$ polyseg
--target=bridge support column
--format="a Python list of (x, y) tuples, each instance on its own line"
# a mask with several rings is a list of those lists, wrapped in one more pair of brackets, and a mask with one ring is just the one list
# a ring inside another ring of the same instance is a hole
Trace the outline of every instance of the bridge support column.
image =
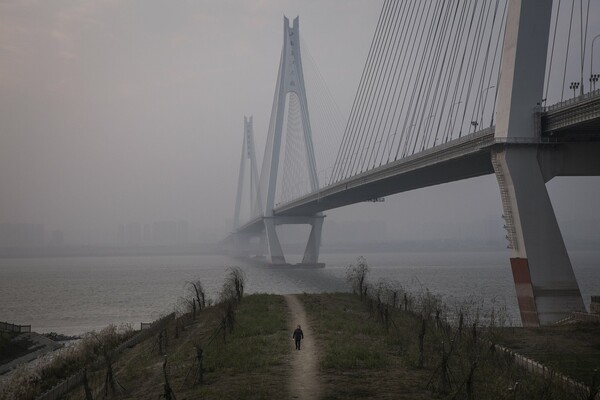
[(507, 147), (492, 154), (492, 161), (501, 192), (507, 236), (512, 253), (510, 260), (523, 326), (529, 327), (550, 324), (564, 317), (573, 311), (585, 311), (584, 305), (565, 245), (546, 189), (543, 166), (538, 160), (538, 147), (534, 146)]
[(266, 232), (262, 231), (260, 235), (257, 249), (256, 254), (259, 257), (261, 257), (268, 252), (268, 247), (266, 237)]
[(272, 217), (264, 219), (266, 238), (268, 249), (268, 253), (267, 255), (269, 263), (274, 264), (285, 264), (286, 262), (281, 246), (276, 230), (275, 218)]
[(232, 235), (230, 245), (229, 252), (231, 256), (238, 257), (245, 257), (252, 253), (250, 239), (252, 238), (246, 234), (237, 233)]
[(324, 217), (320, 212), (318, 215), (307, 217), (300, 216), (288, 217), (274, 217), (264, 218), (265, 233), (265, 237), (267, 245), (267, 261), (271, 264), (287, 264), (276, 230), (276, 225), (291, 225), (296, 224), (311, 225), (311, 230), (302, 260), (302, 264), (306, 264), (317, 265), (320, 251), (322, 228)]
[(302, 262), (304, 264), (317, 264), (318, 262), (321, 242), (321, 237), (323, 221), (323, 217), (319, 217), (314, 219), (311, 223), (311, 229), (306, 248), (304, 254)]

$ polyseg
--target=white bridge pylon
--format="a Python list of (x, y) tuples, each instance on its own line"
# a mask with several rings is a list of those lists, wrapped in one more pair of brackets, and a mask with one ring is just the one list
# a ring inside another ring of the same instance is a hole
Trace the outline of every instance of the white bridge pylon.
[[(242, 212), (242, 201), (245, 193), (244, 189), (246, 184), (245, 179), (248, 175), (249, 207), (249, 215), (245, 216), (249, 218), (255, 215), (262, 208), (260, 196), (258, 190), (259, 181), (258, 177), (256, 155), (254, 143), (253, 126), (253, 116), (248, 117), (244, 116), (244, 136), (239, 171), (238, 183), (234, 215), (233, 227), (234, 231), (240, 227), (240, 216)], [(250, 171), (246, 171), (249, 166)]]
[[(530, 327), (551, 324), (575, 311), (585, 311), (584, 304), (545, 184), (555, 176), (595, 175), (594, 158), (586, 148), (585, 142), (583, 146), (565, 147), (561, 150), (541, 145), (506, 145), (492, 152), (492, 163), (501, 193), (507, 237), (512, 254), (510, 260), (523, 326)], [(533, 116), (534, 105), (543, 97), (544, 75), (552, 6), (552, 1), (542, 2), (511, 0), (509, 4), (498, 97), (495, 137), (501, 141), (537, 142), (540, 135), (539, 124)]]
[[(270, 264), (276, 265), (287, 264), (276, 229), (276, 225), (304, 224), (312, 226), (301, 264), (318, 265), (322, 226), (324, 217), (322, 213), (307, 215), (279, 217), (274, 215), (275, 199), (277, 191), (278, 177), (281, 160), (281, 149), (284, 138), (284, 120), (290, 117), (290, 104), (292, 103), (299, 107), (299, 118), (302, 129), (303, 154), (308, 180), (308, 189), (312, 192), (317, 191), (319, 187), (312, 135), (301, 57), (299, 30), (299, 17), (295, 18), (291, 27), (288, 18), (284, 17), (284, 39), (269, 128), (261, 172), (259, 186), (256, 196), (254, 217), (262, 217), (264, 224), (264, 230), (261, 234), (258, 255), (262, 255), (262, 251), (266, 250), (266, 261)], [(234, 229), (239, 228), (239, 206), (237, 201), (234, 222)], [(237, 243), (250, 241), (247, 237), (237, 239)], [(238, 193), (242, 184), (240, 178)], [(286, 135), (290, 134), (286, 129)]]

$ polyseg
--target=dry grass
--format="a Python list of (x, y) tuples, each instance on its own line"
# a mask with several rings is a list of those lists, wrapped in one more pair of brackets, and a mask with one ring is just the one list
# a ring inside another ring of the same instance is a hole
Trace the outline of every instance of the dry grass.
[(27, 400), (32, 399), (51, 388), (56, 384), (82, 369), (86, 365), (90, 363), (102, 355), (104, 350), (109, 351), (114, 348), (134, 334), (130, 326), (126, 325), (120, 326), (110, 325), (99, 332), (91, 332), (86, 334), (74, 345), (45, 355), (36, 363), (31, 366), (20, 366), (0, 390), (0, 400), (11, 399)]
[[(244, 298), (236, 312), (234, 332), (228, 335), (225, 344), (219, 326), (223, 310), (219, 305), (208, 307), (197, 314), (197, 318), (174, 338), (175, 321), (168, 328), (168, 345), (166, 353), (171, 387), (178, 399), (262, 399), (281, 398), (287, 391), (288, 371), (288, 362), (290, 350), (287, 328), (285, 300), (280, 296), (268, 295), (251, 295)], [(132, 349), (126, 350), (114, 366), (116, 379), (126, 389), (116, 397), (122, 399), (140, 399), (158, 398), (163, 392), (164, 380), (162, 366), (166, 356), (158, 353), (157, 339), (153, 337)], [(204, 385), (194, 384), (196, 344), (204, 349)], [(104, 369), (91, 377), (92, 385), (98, 389), (103, 386)], [(85, 396), (81, 387), (69, 397), (78, 400)]]
[[(367, 302), (361, 302), (357, 295), (339, 293), (335, 294), (305, 295), (301, 297), (322, 348), (321, 371), (325, 385), (325, 399), (369, 398), (376, 399), (411, 399), (430, 398), (459, 399), (468, 398), (467, 384), (472, 363), (476, 363), (471, 385), (473, 399), (578, 399), (557, 386), (556, 382), (527, 373), (515, 365), (513, 360), (494, 350), (485, 340), (473, 341), (470, 329), (465, 329), (459, 338), (455, 329), (447, 329), (443, 322), (438, 329), (434, 318), (427, 320), (424, 344), (424, 365), (420, 369), (418, 341), (422, 320), (419, 314), (392, 309), (390, 313), (392, 322), (389, 329), (385, 329), (376, 312), (371, 312)], [(442, 385), (442, 354), (448, 355), (447, 370), (447, 381)], [(484, 327), (478, 327), (478, 336), (486, 338), (490, 335)], [(416, 303), (427, 303), (430, 301), (413, 294)], [(508, 389), (519, 382), (517, 393)]]
[(315, 334), (322, 347), (321, 370), (324, 386), (324, 399), (372, 398), (381, 399), (432, 399), (432, 393), (424, 389), (424, 383), (429, 377), (426, 371), (413, 369), (409, 366), (405, 357), (407, 349), (391, 343), (392, 339), (381, 325), (374, 320), (358, 297), (351, 294), (334, 294), (304, 295), (300, 297), (304, 304)]
[(600, 368), (600, 324), (594, 323), (580, 323), (572, 325), (556, 326), (549, 326), (541, 328), (508, 328), (498, 331), (497, 342), (510, 347), (521, 354), (540, 362), (583, 383), (590, 385), (593, 379), (594, 369)]

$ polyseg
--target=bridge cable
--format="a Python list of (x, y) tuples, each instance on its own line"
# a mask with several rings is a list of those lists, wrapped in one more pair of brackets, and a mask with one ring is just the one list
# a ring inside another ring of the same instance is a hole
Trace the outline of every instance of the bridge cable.
[[(376, 74), (374, 70), (379, 61), (381, 48), (386, 40), (387, 32), (389, 27), (388, 25), (392, 14), (389, 12), (384, 21), (384, 25), (385, 25), (380, 33), (380, 37), (377, 44), (376, 51), (371, 61), (372, 68), (368, 71), (368, 82), (364, 85), (367, 87), (361, 96), (357, 113), (355, 117), (355, 123), (352, 128), (354, 140), (351, 144), (350, 152), (347, 157), (347, 162), (343, 171), (344, 176), (351, 174), (354, 166), (354, 162), (358, 157), (357, 153), (360, 149), (361, 135), (360, 126), (362, 126), (362, 118), (364, 114), (364, 109), (368, 106), (364, 103), (369, 101), (368, 100), (372, 86), (372, 80), (375, 79), (374, 74)], [(368, 92), (368, 96), (364, 94)]]
[[(447, 121), (451, 120), (452, 103), (448, 103), (448, 96), (453, 82), (452, 79), (460, 52), (460, 48), (464, 35), (465, 31), (464, 27), (467, 22), (468, 18), (467, 8), (468, 2), (464, 2), (460, 15), (457, 27), (453, 30), (459, 33), (454, 35), (455, 36), (450, 53), (451, 54), (450, 67), (445, 69), (442, 81), (445, 82), (443, 89), (443, 101), (438, 101), (434, 110), (434, 115), (439, 113), (439, 117), (437, 120), (437, 127), (434, 128), (433, 124), (430, 125), (431, 129), (435, 129), (435, 136), (433, 146), (437, 144), (438, 137), (442, 132), (442, 138), (446, 135), (440, 130), (446, 108), (449, 104), (449, 108), (446, 113), (448, 116)], [(428, 133), (429, 139), (432, 135), (432, 133)]]
[[(403, 74), (401, 87), (408, 90), (416, 62), (424, 35), (422, 34), (426, 27), (427, 18), (430, 14), (431, 6), (433, 2), (426, 2), (428, 5), (427, 12), (421, 12), (420, 15), (419, 23), (414, 25), (411, 31), (411, 36), (418, 36), (418, 43), (415, 37), (412, 40), (412, 46), (406, 63), (407, 67)], [(402, 100), (402, 103), (399, 108), (400, 98), (398, 98), (391, 123), (395, 126), (392, 130), (394, 134), (388, 151), (387, 162), (390, 162), (392, 152), (394, 148), (394, 142), (398, 139), (397, 147), (399, 146), (404, 134), (402, 130), (398, 136), (398, 127), (404, 111), (404, 107), (407, 96), (401, 96)], [(393, 123), (396, 118), (396, 114), (398, 114), (398, 119), (395, 125)], [(410, 73), (408, 67), (410, 64)]]
[[(583, 42), (582, 46), (581, 65), (581, 90), (583, 93), (583, 81), (584, 83), (583, 75), (585, 59), (587, 41), (589, 21), (589, 12), (590, 4), (591, 0), (588, 0), (587, 8), (586, 13), (586, 19), (585, 28), (584, 33), (585, 31), (585, 36), (582, 38)], [(590, 92), (591, 90), (591, 84), (592, 82), (590, 80)], [(590, 76), (592, 74), (591, 70), (590, 72)], [(583, 20), (582, 22), (582, 27), (583, 25)]]
[(384, 4), (371, 46), (359, 85), (354, 101), (344, 136), (348, 138), (345, 150), (340, 159), (339, 167), (339, 179), (343, 179), (346, 166), (350, 161), (350, 157), (354, 147), (355, 135), (354, 127), (359, 109), (363, 100), (363, 94), (368, 85), (365, 81), (370, 80), (370, 73), (375, 55), (378, 50), (380, 43), (380, 39), (383, 34), (384, 26), (389, 15), (386, 11), (389, 9), (391, 2), (387, 0)]
[(449, 53), (449, 49), (454, 49), (454, 43), (450, 44), (452, 37), (456, 40), (458, 34), (451, 35), (456, 32), (456, 28), (455, 24), (459, 24), (462, 18), (459, 18), (457, 22), (456, 18), (459, 8), (459, 3), (457, 1), (449, 34), (441, 36), (448, 39), (444, 46), (443, 44), (444, 52), (441, 62), (440, 70), (434, 75), (437, 75), (437, 81), (433, 86), (435, 87), (430, 108), (431, 114), (430, 113), (431, 118), (427, 118), (421, 144), (421, 151), (428, 147), (431, 139), (433, 129), (432, 128), (435, 124), (433, 121), (434, 118), (438, 118), (438, 114), (441, 101), (435, 101), (438, 97), (439, 92), (442, 88), (441, 83), (442, 78), (446, 76), (446, 72), (447, 68), (444, 68)]
[(341, 174), (341, 169), (345, 163), (345, 157), (347, 157), (347, 149), (351, 148), (352, 136), (352, 126), (355, 115), (355, 111), (361, 98), (361, 94), (364, 89), (364, 82), (368, 74), (373, 53), (377, 45), (378, 39), (382, 30), (382, 23), (387, 16), (386, 11), (389, 6), (390, 2), (386, 0), (379, 16), (378, 22), (372, 39), (367, 57), (367, 61), (363, 69), (355, 97), (351, 109), (349, 118), (347, 122), (340, 148), (334, 164), (334, 169), (332, 173), (332, 182), (336, 182), (344, 178)]
[[(487, 12), (485, 9), (486, 2), (484, 0), (484, 4), (482, 6), (480, 16), (480, 23), (479, 28), (476, 33), (476, 42), (477, 44), (473, 47), (476, 49), (472, 60), (473, 62), (471, 70), (468, 78), (467, 95), (468, 96), (472, 95), (473, 85), (475, 78), (477, 63), (481, 49), (481, 44), (483, 40), (484, 34), (483, 28), (487, 22)], [(463, 110), (463, 114), (462, 125), (464, 126), (467, 113), (467, 107)], [(481, 93), (475, 92), (475, 99), (473, 105), (474, 109)], [(470, 132), (471, 126), (475, 126), (471, 120), (471, 124), (466, 125), (469, 127), (468, 132)]]
[[(398, 58), (402, 58), (402, 62), (396, 62), (396, 67), (394, 71), (392, 83), (394, 87), (391, 101), (389, 103), (389, 108), (387, 108), (386, 115), (382, 130), (382, 139), (388, 125), (388, 120), (390, 123), (389, 131), (386, 137), (385, 142), (382, 149), (381, 156), (379, 151), (381, 147), (382, 140), (380, 140), (376, 155), (374, 162), (374, 168), (377, 162), (377, 158), (379, 158), (379, 166), (383, 164), (383, 157), (385, 154), (391, 134), (391, 129), (396, 113), (397, 107), (394, 107), (394, 99), (396, 99), (397, 90), (399, 85), (401, 72), (405, 64), (404, 61), (408, 62), (409, 57), (402, 57), (406, 51), (410, 43), (414, 45), (415, 41), (412, 37), (414, 32), (416, 32), (414, 28), (417, 23), (417, 19), (413, 17), (415, 12), (422, 17), (423, 13), (419, 13), (421, 5), (425, 3), (419, 2), (419, 7), (412, 7), (411, 12), (407, 18), (409, 23), (404, 22), (406, 29), (402, 35), (404, 39), (402, 46), (398, 54)], [(393, 119), (389, 119), (391, 113)], [(394, 110), (393, 115), (391, 111), (393, 108)], [(386, 100), (386, 108), (388, 103)]]
[(544, 101), (548, 99), (549, 84), (551, 75), (553, 59), (554, 52), (556, 40), (556, 36), (558, 24), (558, 20), (560, 13), (561, 0), (558, 0), (558, 2), (555, 20), (554, 27), (554, 31), (552, 41), (551, 52), (550, 57), (547, 77), (546, 82), (546, 89), (544, 97)]
[(468, 13), (465, 11), (467, 7), (468, 3), (464, 1), (458, 25), (456, 29), (460, 34), (455, 35), (454, 42), (450, 54), (452, 55), (449, 69), (447, 68), (444, 75), (443, 80), (445, 84), (443, 92), (443, 100), (436, 103), (441, 105), (441, 110), (435, 130), (434, 147), (437, 143), (438, 137), (441, 133), (442, 136), (440, 142), (442, 142), (445, 135), (446, 128), (444, 128), (444, 133), (441, 129), (445, 108), (449, 105), (449, 110), (448, 108), (446, 123), (451, 120), (452, 107), (452, 103), (448, 103), (448, 97), (452, 84), (452, 80), (460, 51), (460, 47), (465, 31), (464, 27), (468, 19)]
[(570, 45), (571, 30), (573, 18), (573, 14), (575, 2), (575, 0), (572, 0), (571, 17), (570, 16), (569, 27), (569, 32), (568, 36), (566, 53), (565, 58), (565, 64), (563, 76), (563, 80), (561, 90), (561, 103), (564, 99), (564, 92), (566, 77), (567, 67), (568, 57)]
[[(341, 138), (340, 135), (343, 134), (343, 128), (344, 120), (341, 112), (326, 84), (324, 79), (305, 42), (301, 39), (304, 53), (307, 55), (308, 64), (304, 64), (310, 68), (304, 70), (309, 74), (314, 70), (315, 80), (307, 79), (308, 86), (309, 108), (311, 109), (311, 126), (315, 127), (312, 123), (314, 120), (313, 116), (317, 115), (317, 119), (320, 114), (312, 112), (312, 110), (319, 111), (324, 111), (326, 124), (320, 131), (317, 125), (317, 129), (320, 134), (315, 135), (315, 147), (317, 154), (316, 160), (319, 173), (323, 172), (326, 176), (318, 179), (320, 187), (328, 183), (327, 171), (331, 172), (335, 160), (327, 157), (333, 154), (336, 154), (340, 147)], [(318, 140), (322, 140), (323, 145), (318, 145)], [(316, 99), (317, 107), (310, 106), (315, 104)], [(313, 135), (317, 131), (313, 128)], [(319, 92), (319, 88), (324, 89)], [(314, 98), (310, 96), (314, 94)]]
[(356, 107), (353, 106), (350, 116), (349, 123), (346, 128), (346, 134), (349, 136), (348, 145), (341, 161), (339, 173), (339, 179), (343, 179), (345, 176), (345, 170), (350, 161), (356, 137), (354, 128), (359, 110), (362, 106), (364, 98), (363, 94), (368, 86), (367, 80), (370, 80), (371, 69), (373, 65), (375, 54), (378, 51), (385, 25), (389, 16), (387, 12), (392, 2), (386, 1), (382, 9), (382, 17), (379, 22), (369, 54), (363, 72), (364, 74), (359, 85), (355, 98), (355, 103)]
[[(495, 61), (502, 60), (507, 5), (506, 0), (500, 13), (500, 0), (441, 2), (392, 3), (386, 0), (384, 4), (343, 136), (332, 169), (330, 182), (336, 182), (392, 161), (392, 151), (396, 160), (450, 140), (457, 134), (459, 139), (468, 124), (467, 132), (483, 125), (486, 113), (490, 111), (490, 127), (493, 123), (501, 69)], [(492, 110), (488, 109), (492, 78), (497, 76)], [(471, 111), (471, 123), (467, 123), (467, 111)]]
[(384, 39), (380, 46), (378, 55), (375, 64), (376, 66), (371, 81), (366, 98), (359, 117), (358, 133), (358, 140), (356, 143), (355, 153), (356, 155), (351, 162), (349, 173), (353, 174), (362, 172), (361, 166), (363, 155), (366, 150), (366, 142), (369, 137), (366, 127), (370, 120), (371, 111), (378, 92), (380, 88), (380, 84), (385, 62), (389, 54), (391, 38), (390, 30), (395, 29), (395, 23), (396, 7), (400, 2), (396, 1), (384, 32)]
[[(498, 69), (495, 87), (494, 101), (491, 110), (490, 123), (489, 127), (491, 128), (494, 124), (494, 117), (496, 106), (500, 81), (502, 61), (504, 42), (506, 32), (505, 29), (505, 20), (508, 2), (504, 2), (504, 8), (502, 18), (500, 24), (500, 31), (498, 34), (494, 59), (492, 63), (494, 66), (495, 61), (498, 51), (500, 52), (500, 57), (498, 65)], [(488, 81), (488, 87), (491, 82), (492, 81)], [(482, 114), (482, 123), (483, 121), (483, 112)], [(504, 32), (501, 31), (504, 30)]]
[[(406, 118), (404, 120), (402, 131), (402, 136), (404, 143), (404, 148), (411, 135), (410, 128), (415, 125), (409, 125), (409, 132), (406, 131), (406, 127), (407, 123), (413, 124), (412, 123), (414, 119), (414, 114), (411, 114), (410, 123), (408, 116), (411, 111), (414, 102), (416, 98), (417, 83), (414, 83), (413, 88), (407, 108)], [(429, 48), (429, 43), (433, 40), (432, 35), (434, 31), (434, 24), (431, 23), (428, 30), (424, 47), (424, 49), (421, 54), (421, 60), (417, 69), (416, 81), (418, 82), (422, 74), (423, 65), (427, 62), (425, 58), (429, 59), (429, 53), (424, 50)], [(435, 27), (436, 31), (439, 26), (439, 22), (441, 18), (441, 13), (439, 13)], [(438, 14), (438, 7), (440, 3), (437, 3), (435, 7), (433, 15)], [(402, 146), (400, 142), (399, 144), (395, 159), (397, 159), (398, 153)]]
[[(394, 160), (396, 160), (399, 152), (410, 132), (407, 132), (406, 127), (409, 115), (415, 95), (417, 84), (416, 82), (421, 74), (421, 69), (424, 63), (425, 51), (429, 46), (429, 45), (434, 27), (433, 20), (428, 28), (426, 23), (423, 24), (423, 30), (421, 33), (417, 52), (413, 64), (412, 62), (411, 71), (409, 77), (409, 84), (413, 77), (415, 72), (415, 65), (418, 64), (419, 66), (416, 71), (415, 83), (412, 86), (412, 92), (410, 96), (404, 96), (401, 108), (401, 112), (404, 112), (406, 106), (405, 116), (397, 146), (396, 154)], [(437, 3), (433, 11), (433, 15), (437, 14), (439, 2)], [(421, 51), (421, 40), (425, 35), (425, 43), (423, 48)], [(397, 122), (395, 130), (397, 131), (402, 118), (399, 118)], [(419, 52), (421, 55), (421, 61), (417, 63)], [(406, 98), (410, 98), (408, 104), (405, 104)], [(426, 28), (427, 30), (427, 34), (423, 35)]]
[[(423, 142), (422, 132), (422, 128), (423, 121), (429, 122), (433, 115), (427, 115), (426, 110), (429, 103), (431, 89), (433, 85), (433, 80), (439, 59), (443, 41), (446, 36), (445, 33), (447, 27), (447, 23), (450, 13), (445, 11), (445, 8), (442, 8), (443, 19), (440, 25), (437, 26), (433, 41), (434, 45), (432, 55), (426, 65), (420, 87), (416, 105), (413, 111), (413, 120), (416, 128), (410, 132), (412, 141), (412, 149), (411, 154), (414, 154), (418, 144)], [(450, 3), (446, 2), (443, 7)]]
[[(403, 20), (396, 18), (395, 24), (392, 36), (392, 51), (389, 58), (383, 61), (385, 64), (384, 81), (381, 85), (383, 92), (380, 97), (376, 94), (377, 98), (375, 104), (376, 113), (368, 113), (373, 117), (366, 130), (370, 135), (369, 143), (366, 150), (362, 164), (361, 170), (368, 170), (374, 152), (377, 144), (377, 138), (381, 144), (381, 139), (379, 139), (379, 133), (383, 117), (382, 112), (385, 112), (391, 91), (390, 77), (393, 83), (393, 72), (397, 66), (396, 59), (399, 47), (398, 40), (404, 36), (401, 33), (405, 24), (399, 22)], [(405, 8), (403, 15), (408, 19), (408, 13)], [(385, 105), (382, 104), (385, 98)], [(399, 34), (398, 29), (402, 29)], [(404, 1), (403, 5), (407, 4)], [(387, 91), (387, 96), (384, 95)]]
[(383, 85), (384, 89), (381, 99), (380, 107), (377, 107), (377, 113), (371, 134), (374, 143), (370, 146), (370, 152), (367, 159), (365, 155), (366, 164), (362, 167), (370, 170), (371, 161), (375, 155), (377, 158), (377, 153), (376, 149), (380, 148), (383, 141), (383, 137), (382, 124), (385, 120), (392, 93), (392, 89), (395, 79), (399, 64), (398, 59), (402, 54), (407, 40), (406, 31), (410, 25), (405, 21), (411, 21), (413, 15), (414, 7), (409, 7), (409, 9), (404, 11), (402, 20), (398, 29), (394, 33), (394, 37), (393, 51), (386, 67), (386, 79)]
[[(490, 84), (492, 75), (496, 52), (494, 51), (492, 63), (492, 67), (490, 68), (487, 83), (485, 81), (485, 75), (488, 68), (488, 64), (493, 36), (493, 30), (492, 30), (489, 37), (484, 64), (484, 72), (482, 75), (480, 90), (481, 95), (480, 100), (477, 105), (477, 112), (474, 116), (474, 120), (478, 122), (478, 127), (483, 125), (483, 116), (489, 95), (489, 90), (492, 88)], [(494, 26), (497, 18), (498, 12), (499, 1), (497, 0), (494, 8), (494, 12), (492, 21), (492, 25)], [(479, 118), (478, 115), (481, 109), (481, 114)]]
[[(457, 79), (454, 87), (454, 91), (451, 102), (451, 107), (457, 105), (455, 113), (451, 108), (450, 110), (446, 137), (444, 142), (446, 143), (452, 137), (458, 117), (460, 109), (460, 104), (464, 103), (462, 100), (462, 89), (459, 96), (459, 88), (461, 85), (461, 79), (463, 76), (463, 71), (467, 54), (467, 48), (470, 40), (476, 13), (477, 3), (476, 1), (470, 13), (471, 19), (470, 17), (469, 27), (466, 40), (464, 42), (460, 66), (457, 75)], [(463, 105), (466, 107), (466, 104)]]
[[(416, 130), (417, 134), (415, 138), (415, 149), (420, 139), (420, 149), (424, 149), (424, 145), (426, 141), (428, 129), (431, 121), (435, 115), (430, 108), (430, 99), (436, 96), (439, 88), (439, 81), (441, 74), (438, 70), (442, 49), (445, 48), (444, 56), (442, 64), (447, 54), (448, 44), (443, 42), (450, 39), (451, 35), (446, 33), (451, 12), (444, 12), (444, 20), (442, 24), (442, 30), (437, 37), (436, 44), (433, 55), (433, 60), (429, 66), (429, 70), (425, 79), (426, 85), (426, 89), (420, 112), (416, 112), (421, 116)], [(435, 76), (437, 76), (437, 81), (433, 81)], [(456, 12), (452, 17), (456, 19)], [(455, 13), (458, 7), (459, 3), (457, 1), (457, 6)], [(422, 128), (424, 121), (426, 125)], [(433, 94), (431, 92), (435, 86)], [(433, 106), (433, 101), (431, 104)]]
[[(412, 150), (411, 154), (414, 154), (418, 142), (421, 126), (424, 116), (419, 114), (418, 110), (425, 107), (427, 102), (428, 102), (429, 90), (423, 87), (430, 88), (430, 85), (427, 85), (427, 81), (431, 82), (431, 77), (433, 74), (432, 66), (436, 64), (436, 60), (438, 56), (439, 43), (438, 42), (431, 55), (428, 57), (423, 74), (423, 78), (420, 82), (417, 98), (411, 119), (411, 120), (416, 128), (409, 132), (410, 138), (406, 150), (408, 150), (412, 144)], [(444, 12), (446, 3), (444, 3), (440, 13), (440, 17), (443, 13), (444, 18), (441, 22), (441, 27), (439, 18), (432, 41), (432, 45), (442, 38), (442, 33), (439, 29), (444, 29), (448, 13)], [(422, 94), (424, 95), (423, 106), (422, 108), (420, 102)]]
[[(482, 34), (481, 30), (483, 26), (483, 18), (485, 14), (485, 0), (483, 6), (481, 6), (471, 48), (469, 54), (469, 58), (467, 62), (467, 67), (465, 79), (461, 88), (461, 99), (466, 85), (468, 81), (466, 96), (470, 97), (472, 93), (472, 86), (477, 62), (476, 61), (479, 53)], [(463, 113), (458, 138), (462, 137), (462, 129), (465, 124), (465, 119), (467, 111), (467, 107), (468, 97), (465, 101), (465, 105), (463, 108)], [(478, 98), (476, 94), (475, 102)], [(470, 127), (469, 125), (468, 131), (470, 131)]]

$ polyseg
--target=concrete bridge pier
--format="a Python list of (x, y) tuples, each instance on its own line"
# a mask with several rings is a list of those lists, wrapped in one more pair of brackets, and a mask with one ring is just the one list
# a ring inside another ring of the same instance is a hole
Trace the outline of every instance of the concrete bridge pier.
[(247, 234), (243, 233), (236, 233), (231, 236), (229, 245), (230, 251), (230, 255), (237, 257), (246, 257), (254, 253), (254, 250), (251, 241), (252, 235)]
[(303, 264), (318, 264), (319, 254), (320, 250), (322, 229), (323, 224), (324, 216), (320, 215), (316, 217), (313, 217), (310, 223), (311, 227), (310, 233), (302, 261)]
[(271, 217), (264, 219), (265, 230), (266, 234), (267, 250), (267, 259), (270, 264), (285, 264), (286, 262), (276, 230), (275, 218)]
[(502, 198), (507, 237), (512, 253), (510, 260), (523, 326), (535, 326), (551, 324), (574, 311), (585, 311), (584, 304), (545, 184), (544, 166), (540, 164), (538, 157), (542, 152), (535, 145), (531, 146), (508, 147), (491, 155)]
[[(540, 121), (536, 111), (542, 102), (552, 7), (552, 1), (541, 2), (522, 0), (511, 0), (508, 4), (508, 10), (498, 91), (497, 116), (495, 135), (496, 141), (503, 144), (492, 152), (492, 162), (501, 192), (507, 236), (512, 253), (510, 260), (523, 326), (536, 326), (550, 324), (566, 316), (570, 311), (585, 311), (580, 291), (571, 264), (545, 185), (552, 175), (548, 176), (548, 163), (544, 162), (544, 153), (548, 153), (542, 142)], [(562, 150), (558, 148), (558, 155)]]
[(299, 216), (289, 217), (265, 217), (264, 222), (266, 235), (267, 249), (267, 261), (273, 265), (280, 265), (287, 264), (276, 229), (276, 225), (288, 225), (299, 224), (310, 225), (311, 229), (301, 264), (315, 266), (319, 265), (318, 261), (321, 243), (321, 238), (323, 221), (325, 217), (320, 213), (316, 215), (308, 217)]

